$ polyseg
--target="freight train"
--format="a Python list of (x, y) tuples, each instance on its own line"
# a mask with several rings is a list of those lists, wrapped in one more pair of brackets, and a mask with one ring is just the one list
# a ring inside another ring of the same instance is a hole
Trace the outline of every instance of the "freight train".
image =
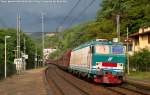
[(95, 82), (102, 83), (115, 84), (119, 84), (123, 82), (125, 68), (126, 58), (125, 52), (125, 48), (122, 43), (109, 41), (105, 39), (96, 39), (98, 40), (94, 40), (81, 45), (76, 48), (72, 50), (70, 50), (63, 54), (63, 56), (56, 61), (55, 64), (64, 69), (70, 71), (68, 72), (74, 73), (85, 78), (93, 79)]

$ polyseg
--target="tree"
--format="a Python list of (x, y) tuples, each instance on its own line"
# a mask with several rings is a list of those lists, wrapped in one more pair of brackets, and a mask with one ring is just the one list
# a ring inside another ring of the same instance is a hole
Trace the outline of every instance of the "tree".
[(141, 27), (149, 26), (150, 24), (150, 5), (149, 0), (102, 0), (101, 4), (100, 5), (100, 9), (98, 10), (96, 20), (83, 23), (80, 24), (72, 27), (68, 29), (66, 29), (62, 32), (50, 38), (49, 37), (50, 45), (52, 46), (63, 52), (67, 50), (68, 49), (72, 49), (81, 44), (87, 41), (99, 38), (111, 39), (117, 36), (116, 29), (116, 15), (120, 15), (120, 22), (121, 26), (120, 28), (121, 40), (123, 41), (124, 36), (126, 36), (126, 28), (129, 27), (129, 34), (131, 34), (137, 31)]
[[(16, 50), (16, 42), (17, 44), (16, 37), (16, 33), (17, 33), (15, 29), (7, 28), (9, 29), (0, 29), (0, 52), (1, 50), (0, 57), (0, 64), (3, 64), (4, 62), (4, 51), (3, 53), (4, 49), (4, 37), (7, 35), (11, 36), (7, 41), (7, 59), (10, 59), (6, 62), (8, 62), (8, 64), (13, 64), (15, 56), (15, 51), (13, 50)], [(21, 48), (21, 52), (23, 52), (24, 46), (24, 42), (23, 40), (25, 37), (26, 41), (26, 52), (29, 56), (29, 59), (27, 61), (28, 64), (34, 64), (35, 47), (35, 44), (33, 40), (22, 32), (21, 33), (20, 39), (21, 45), (20, 43)]]

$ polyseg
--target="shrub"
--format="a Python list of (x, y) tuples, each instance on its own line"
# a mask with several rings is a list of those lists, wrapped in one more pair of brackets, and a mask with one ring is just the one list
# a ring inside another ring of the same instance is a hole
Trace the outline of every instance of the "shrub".
[(130, 66), (131, 68), (129, 69), (136, 69), (136, 71), (150, 71), (150, 51), (146, 48), (142, 49), (140, 51), (136, 52), (135, 52), (133, 56), (130, 56)]

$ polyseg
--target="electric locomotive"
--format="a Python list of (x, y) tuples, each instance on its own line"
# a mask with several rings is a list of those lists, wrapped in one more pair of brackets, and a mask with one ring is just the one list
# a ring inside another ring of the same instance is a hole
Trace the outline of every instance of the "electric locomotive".
[(102, 83), (118, 84), (123, 82), (124, 73), (126, 60), (125, 49), (125, 48), (121, 42), (115, 42), (109, 41), (105, 39), (98, 39), (86, 43), (72, 50), (70, 58), (69, 70), (72, 72), (74, 72), (82, 76), (85, 75), (89, 78), (93, 79), (95, 82)]

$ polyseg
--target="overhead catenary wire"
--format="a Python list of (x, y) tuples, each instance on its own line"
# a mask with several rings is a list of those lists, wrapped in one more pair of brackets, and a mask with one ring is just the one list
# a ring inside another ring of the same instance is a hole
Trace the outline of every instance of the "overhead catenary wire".
[(58, 27), (61, 26), (62, 26), (72, 13), (79, 4), (81, 1), (82, 0), (78, 0), (77, 2), (73, 7), (64, 18), (60, 23)]
[(71, 26), (83, 13), (84, 15), (84, 12), (86, 12), (88, 8), (92, 6), (92, 4), (97, 0), (93, 0), (80, 12), (78, 16), (75, 17), (75, 19), (73, 19), (69, 25)]

